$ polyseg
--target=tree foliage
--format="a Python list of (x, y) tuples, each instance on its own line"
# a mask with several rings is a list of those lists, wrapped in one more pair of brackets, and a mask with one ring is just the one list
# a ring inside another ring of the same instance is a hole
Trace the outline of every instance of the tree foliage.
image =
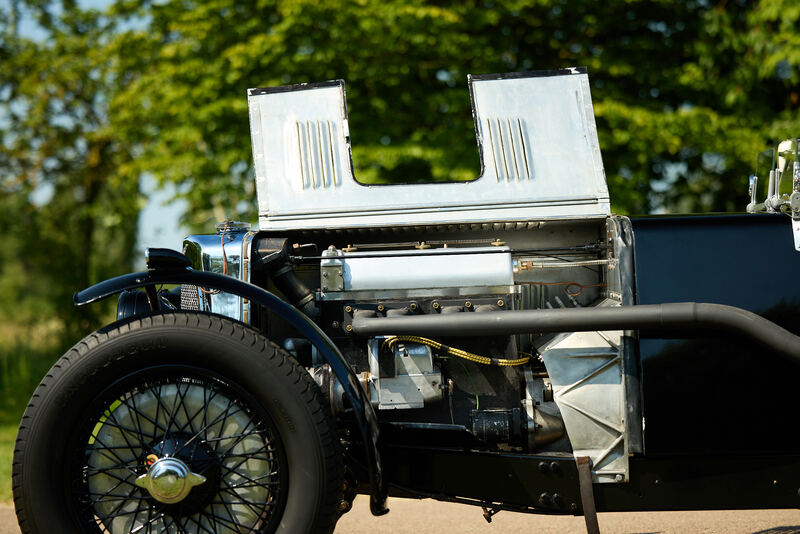
[(5, 320), (39, 320), (43, 317), (60, 317), (69, 331), (84, 331), (96, 322), (102, 308), (73, 309), (72, 292), (128, 268), (135, 238), (138, 207), (138, 182), (120, 174), (119, 167), (131, 158), (130, 148), (120, 143), (109, 120), (107, 103), (118, 72), (103, 46), (110, 28), (96, 12), (86, 12), (73, 8), (55, 18), (47, 6), (34, 6), (29, 14), (37, 16), (44, 38), (32, 39), (20, 36), (15, 24), (4, 27), (0, 39), (0, 119), (2, 142), (0, 157), (0, 192), (4, 201), (0, 219), (4, 227), (13, 229), (0, 248), (0, 286), (3, 290)]
[(128, 142), (143, 142), (146, 156), (136, 161), (137, 169), (182, 184), (193, 206), (190, 217), (205, 223), (214, 207), (231, 215), (252, 217), (252, 183), (244, 88), (344, 78), (348, 81), (348, 98), (356, 175), (364, 181), (468, 179), (477, 176), (478, 162), (465, 74), (555, 68), (580, 65), (589, 66), (601, 145), (615, 209), (623, 212), (739, 210), (745, 205), (744, 177), (752, 170), (754, 154), (768, 142), (800, 131), (798, 117), (798, 7), (788, 0), (710, 2), (703, 0), (556, 1), (552, 0), (434, 3), (417, 1), (344, 3), (301, 0), (290, 2), (214, 0), (209, 2), (129, 0), (115, 4), (114, 14), (151, 22), (119, 38), (124, 56), (136, 56), (141, 74), (118, 93), (113, 106), (124, 120)]
[[(79, 3), (28, 0), (0, 9), (0, 178), (5, 210), (0, 216), (24, 229), (27, 242), (15, 240), (2, 251), (1, 288), (17, 287), (18, 299), (64, 300), (74, 288), (127, 269), (135, 235), (139, 179), (146, 173), (163, 183), (172, 182), (189, 202), (188, 222), (206, 230), (221, 217), (255, 219), (255, 203), (247, 115), (246, 88), (346, 78), (356, 174), (363, 181), (458, 180), (476, 177), (479, 166), (465, 75), (588, 65), (602, 151), (614, 209), (623, 212), (741, 210), (746, 203), (745, 176), (752, 170), (755, 153), (773, 140), (800, 133), (800, 5), (794, 0), (508, 0), (445, 2), (357, 0), (353, 2), (306, 0), (110, 0), (102, 11), (82, 9)], [(19, 36), (20, 13), (36, 21), (43, 36)], [(52, 192), (48, 201), (34, 201), (41, 190)]]

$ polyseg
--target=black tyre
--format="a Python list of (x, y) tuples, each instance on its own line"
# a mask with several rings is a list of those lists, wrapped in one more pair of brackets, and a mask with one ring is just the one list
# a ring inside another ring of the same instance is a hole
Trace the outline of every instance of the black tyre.
[(344, 480), (334, 422), (313, 380), (289, 355), (251, 328), (222, 317), (197, 313), (174, 313), (118, 322), (83, 339), (56, 363), (34, 393), (21, 422), (13, 462), (14, 501), (22, 533), (233, 533), (330, 534), (334, 528)]

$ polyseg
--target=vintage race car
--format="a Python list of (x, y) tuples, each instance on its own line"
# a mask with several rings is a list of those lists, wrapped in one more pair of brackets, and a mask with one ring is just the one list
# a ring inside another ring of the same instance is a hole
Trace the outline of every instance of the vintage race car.
[(797, 139), (782, 143), (772, 155), (767, 200), (758, 203), (756, 180), (749, 214), (631, 219), (611, 214), (586, 70), (580, 69), (474, 76), (468, 79), (483, 170), (473, 182), (364, 186), (353, 175), (343, 81), (249, 90), (248, 96), (259, 215), (258, 229), (233, 221), (220, 223), (215, 234), (188, 236), (181, 251), (149, 249), (147, 270), (104, 281), (74, 295), (79, 307), (119, 293), (118, 321), (84, 338), (56, 363), (34, 394), (22, 420), (14, 458), (14, 500), (23, 533), (330, 533), (357, 493), (368, 494), (374, 515), (387, 513), (387, 495), (468, 503), (481, 507), (487, 521), (498, 511), (585, 515), (589, 532), (597, 532), (596, 511), (758, 508), (794, 508), (800, 505), (800, 427), (794, 419), (800, 355), (800, 186)]

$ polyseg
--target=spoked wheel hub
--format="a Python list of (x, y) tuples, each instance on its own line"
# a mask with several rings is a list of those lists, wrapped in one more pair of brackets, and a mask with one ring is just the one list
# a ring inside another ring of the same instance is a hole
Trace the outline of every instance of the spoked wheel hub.
[(173, 513), (197, 513), (213, 501), (214, 497), (220, 490), (220, 480), (222, 469), (219, 459), (212, 448), (187, 435), (183, 437), (166, 439), (154, 446), (143, 462), (147, 472), (135, 479), (135, 485), (147, 491), (154, 500), (165, 505), (179, 505), (162, 507), (165, 511)]
[(164, 504), (175, 504), (184, 500), (195, 486), (202, 485), (207, 481), (206, 477), (190, 471), (188, 466), (181, 459), (166, 457), (155, 461), (146, 474), (142, 475), (135, 480), (135, 485), (147, 490), (154, 499)]
[(78, 493), (83, 524), (98, 528), (99, 533), (118, 534), (133, 532), (201, 533), (266, 532), (283, 500), (286, 488), (284, 456), (278, 436), (268, 415), (253, 404), (248, 395), (205, 371), (185, 368), (178, 371), (165, 369), (142, 371), (108, 388), (98, 399), (93, 426), (75, 453), (82, 483)]

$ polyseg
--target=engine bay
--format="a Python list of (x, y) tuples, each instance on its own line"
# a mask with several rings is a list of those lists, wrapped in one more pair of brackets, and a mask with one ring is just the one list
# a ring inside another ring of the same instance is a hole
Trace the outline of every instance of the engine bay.
[[(475, 335), (458, 325), (466, 318), (495, 317), (497, 313), (526, 310), (619, 306), (633, 295), (626, 282), (631, 269), (625, 237), (628, 220), (623, 217), (363, 229), (313, 230), (290, 232), (252, 232), (233, 223), (220, 225), (217, 236), (189, 236), (183, 251), (206, 269), (241, 277), (284, 297), (319, 325), (341, 351), (379, 415), (379, 421), (400, 439), (429, 440), (480, 449), (561, 454), (578, 452), (596, 457), (596, 481), (621, 482), (627, 475), (628, 440), (625, 425), (624, 337), (622, 332), (527, 333), (510, 335)], [(229, 315), (257, 326), (307, 368), (329, 400), (333, 414), (346, 416), (349, 408), (341, 386), (313, 346), (281, 320), (260, 312), (238, 296), (233, 301), (184, 285), (183, 294), (193, 296), (200, 309)], [(456, 335), (361, 335), (358, 330), (358, 321), (409, 318), (422, 321), (433, 316), (450, 323)]]

